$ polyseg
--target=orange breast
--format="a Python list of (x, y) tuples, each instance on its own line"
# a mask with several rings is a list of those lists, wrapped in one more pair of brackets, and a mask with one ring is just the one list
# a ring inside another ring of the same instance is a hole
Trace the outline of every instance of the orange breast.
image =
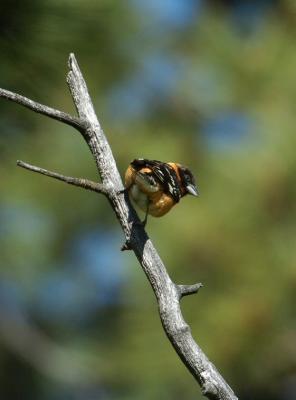
[[(174, 206), (174, 202), (172, 197), (160, 191), (150, 193), (143, 191), (143, 195), (147, 198), (149, 202), (149, 206), (148, 213), (155, 217), (160, 217), (164, 215)], [(142, 197), (133, 193), (132, 185), (134, 185), (137, 172), (130, 166), (126, 169), (125, 178), (125, 187), (131, 189), (130, 192), (132, 198), (143, 211), (146, 211), (146, 202), (142, 198)]]
[(130, 188), (133, 183), (135, 179), (135, 177), (136, 171), (130, 166), (129, 166), (126, 171), (125, 176), (125, 184), (126, 188)]
[(164, 193), (156, 193), (158, 194), (153, 194), (149, 196), (150, 200), (149, 209), (149, 214), (150, 214), (155, 217), (160, 217), (164, 215), (174, 206), (174, 202), (171, 196), (169, 196)]

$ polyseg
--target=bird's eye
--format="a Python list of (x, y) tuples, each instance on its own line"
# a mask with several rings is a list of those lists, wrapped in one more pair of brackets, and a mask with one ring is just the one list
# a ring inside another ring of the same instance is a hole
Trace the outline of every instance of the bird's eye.
[(187, 183), (191, 183), (194, 184), (195, 182), (195, 181), (192, 175), (190, 174), (186, 174), (185, 177)]

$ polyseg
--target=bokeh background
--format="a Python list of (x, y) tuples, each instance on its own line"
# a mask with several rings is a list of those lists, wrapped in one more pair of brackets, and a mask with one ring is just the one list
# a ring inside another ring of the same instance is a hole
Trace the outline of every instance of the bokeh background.
[[(68, 53), (75, 53), (85, 77), (99, 117), (112, 147), (121, 174), (133, 158), (141, 157), (180, 162), (189, 166), (197, 177), (201, 196), (197, 198), (186, 198), (168, 215), (160, 219), (150, 218), (147, 228), (174, 281), (181, 283), (203, 282), (205, 287), (198, 295), (185, 298), (182, 303), (185, 318), (190, 323), (194, 337), (242, 400), (291, 400), (296, 398), (296, 257), (295, 253), (296, 177), (296, 3), (292, 0), (233, 1), (179, 0), (99, 0), (0, 0), (0, 86), (70, 113), (75, 112), (65, 81)], [(1, 198), (0, 203), (1, 276), (0, 287), (0, 398), (12, 400), (99, 400), (201, 399), (200, 390), (171, 347), (162, 330), (153, 293), (133, 254), (119, 252), (124, 237), (110, 207), (103, 197), (17, 168), (15, 160), (19, 159), (69, 175), (98, 179), (91, 155), (79, 134), (71, 128), (0, 99)]]

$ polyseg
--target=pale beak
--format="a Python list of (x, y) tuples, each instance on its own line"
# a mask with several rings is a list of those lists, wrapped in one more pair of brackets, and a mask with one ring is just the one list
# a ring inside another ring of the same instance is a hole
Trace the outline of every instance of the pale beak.
[(190, 184), (191, 185), (187, 185), (186, 187), (188, 194), (190, 194), (194, 196), (198, 196), (198, 192), (196, 187), (195, 186)]

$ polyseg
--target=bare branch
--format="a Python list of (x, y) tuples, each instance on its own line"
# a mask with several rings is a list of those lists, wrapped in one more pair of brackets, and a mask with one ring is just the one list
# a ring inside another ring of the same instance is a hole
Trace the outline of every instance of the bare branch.
[(196, 283), (198, 284), (188, 285), (177, 285), (180, 293), (180, 298), (185, 296), (197, 293), (202, 286), (203, 288), (203, 284), (201, 283)]
[(106, 195), (108, 192), (104, 185), (82, 178), (71, 177), (62, 175), (58, 173), (47, 170), (24, 162), (18, 159), (17, 165), (28, 170), (39, 173), (44, 175), (67, 183), (68, 184), (84, 188), (85, 189), (101, 193)]
[(21, 95), (0, 88), (0, 97), (1, 97), (19, 104), (35, 112), (42, 114), (51, 118), (59, 121), (71, 126), (80, 131), (83, 129), (82, 125), (79, 119), (75, 118), (68, 114), (58, 110), (49, 107), (36, 102)]
[[(93, 155), (97, 165), (98, 171), (101, 177), (103, 183), (110, 184), (116, 188), (116, 191), (122, 191), (124, 188), (111, 149), (104, 133), (101, 127), (97, 117), (83, 77), (74, 55), (71, 52), (68, 63), (70, 70), (67, 77), (67, 82), (69, 86), (72, 97), (79, 116), (86, 126), (84, 137)], [(126, 212), (131, 211), (126, 208)], [(134, 213), (134, 218), (137, 218)]]
[[(167, 336), (181, 359), (200, 385), (204, 395), (213, 400), (237, 400), (236, 396), (212, 363), (208, 359), (194, 340), (181, 312), (180, 305), (180, 289), (172, 282), (162, 261), (129, 202), (126, 193), (122, 193), (123, 186), (111, 149), (97, 118), (84, 80), (74, 55), (70, 53), (69, 62), (70, 70), (67, 79), (76, 108), (80, 117), (87, 124), (87, 132), (84, 137), (95, 159), (97, 167), (103, 182), (114, 188), (113, 195), (110, 195), (109, 199), (125, 234), (127, 245), (122, 249), (133, 249), (152, 287), (158, 302), (160, 317)], [(183, 289), (184, 293), (191, 291)]]
[(132, 206), (124, 188), (109, 144), (97, 118), (87, 87), (74, 55), (70, 53), (69, 62), (70, 69), (67, 80), (80, 120), (75, 119), (63, 113), (38, 104), (20, 96), (1, 90), (0, 96), (13, 100), (33, 110), (44, 114), (73, 126), (80, 130), (94, 157), (102, 181), (102, 185), (81, 179), (68, 177), (20, 162), (17, 164), (23, 167), (66, 182), (78, 186), (106, 194), (121, 226), (125, 235), (125, 244), (122, 249), (132, 249), (136, 256), (151, 285), (157, 299), (161, 321), (166, 334), (182, 361), (200, 385), (203, 394), (211, 400), (237, 400), (235, 394), (203, 352), (194, 340), (189, 327), (184, 320), (180, 306), (180, 300), (183, 296), (196, 293), (202, 284), (188, 285), (177, 285), (171, 280), (165, 267)]

